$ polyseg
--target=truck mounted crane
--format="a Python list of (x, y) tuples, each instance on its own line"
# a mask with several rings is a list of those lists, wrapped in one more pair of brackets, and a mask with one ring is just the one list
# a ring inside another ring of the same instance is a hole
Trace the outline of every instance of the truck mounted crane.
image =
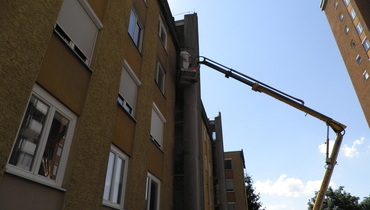
[(182, 71), (196, 71), (199, 69), (199, 65), (202, 64), (207, 66), (224, 74), (226, 78), (232, 78), (241, 82), (251, 87), (253, 91), (264, 93), (293, 107), (320, 120), (324, 121), (328, 127), (328, 131), (330, 127), (336, 134), (336, 138), (332, 150), (330, 157), (329, 154), (329, 139), (327, 138), (326, 168), (320, 189), (319, 189), (313, 209), (314, 210), (320, 210), (322, 206), (328, 186), (330, 182), (333, 171), (336, 164), (341, 144), (345, 131), (346, 126), (336, 121), (331, 118), (312, 109), (304, 105), (304, 101), (287, 94), (263, 83), (246, 75), (242, 73), (225, 66), (212, 60), (202, 56), (196, 59), (195, 64), (198, 67), (189, 67), (193, 62), (190, 61), (190, 54), (182, 51), (183, 65)]

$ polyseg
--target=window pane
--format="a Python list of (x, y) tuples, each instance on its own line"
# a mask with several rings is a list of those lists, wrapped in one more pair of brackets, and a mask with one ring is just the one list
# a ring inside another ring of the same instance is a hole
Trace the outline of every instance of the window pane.
[(363, 41), (363, 44), (362, 42), (364, 49), (365, 47), (366, 52), (367, 51), (370, 49), (370, 44), (369, 39), (368, 41), (366, 37)]
[(356, 25), (356, 30), (359, 35), (361, 35), (361, 34), (363, 30), (363, 28), (360, 22)]
[(353, 21), (356, 17), (356, 13), (353, 8), (352, 8), (350, 12), (350, 15)]
[(159, 62), (158, 61), (157, 66), (156, 81), (161, 91), (164, 92), (165, 77), (165, 73), (163, 69), (163, 68)]
[(61, 158), (62, 153), (69, 124), (69, 120), (64, 117), (59, 113), (55, 112), (53, 120), (51, 125), (47, 142), (44, 151), (42, 158), (41, 163), (38, 174), (49, 178), (55, 180), (57, 175), (59, 165)]
[(103, 195), (104, 200), (110, 200), (110, 193), (112, 186), (113, 170), (115, 155), (114, 153), (110, 152), (109, 156), (109, 160), (107, 168), (106, 180), (105, 182), (104, 197)]
[(124, 164), (124, 160), (118, 157), (116, 160), (116, 167), (114, 177), (113, 190), (112, 201), (119, 204), (121, 203), (121, 199), (122, 183), (123, 174)]
[(135, 15), (133, 11), (131, 11), (130, 18), (129, 26), (128, 30), (130, 35), (131, 35), (132, 39), (134, 37), (134, 33), (135, 29), (136, 19)]
[(131, 10), (129, 26), (128, 30), (130, 35), (134, 42), (136, 46), (139, 46), (139, 42), (141, 34), (141, 27), (138, 21), (138, 18), (133, 10)]
[(153, 181), (151, 181), (150, 194), (150, 201), (149, 210), (156, 210), (157, 204), (157, 199), (158, 187), (157, 183), (156, 183)]
[(225, 160), (224, 164), (225, 162), (225, 169), (232, 169), (232, 164), (231, 160)]
[(35, 155), (38, 148), (39, 144), (46, 121), (49, 110), (49, 106), (44, 103), (36, 97), (32, 96), (28, 105), (22, 124), (21, 128), (18, 135), (17, 140), (12, 153), (9, 163), (13, 165), (17, 166), (26, 170), (31, 170), (33, 165)]

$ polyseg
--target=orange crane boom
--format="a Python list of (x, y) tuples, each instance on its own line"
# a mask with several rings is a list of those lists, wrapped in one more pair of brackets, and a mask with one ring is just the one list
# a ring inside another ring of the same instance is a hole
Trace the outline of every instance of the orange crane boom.
[[(225, 66), (205, 57), (201, 56), (197, 62), (207, 66), (224, 74), (228, 78), (230, 77), (239, 81), (252, 87), (252, 90), (266, 94), (310, 115), (318, 119), (323, 121), (335, 132), (337, 136), (330, 156), (329, 158), (327, 153), (326, 164), (327, 164), (323, 180), (319, 191), (317, 195), (313, 210), (320, 210), (334, 169), (339, 152), (346, 126), (336, 121), (331, 118), (312, 109), (304, 105), (304, 101), (289, 95), (265, 84), (246, 75)], [(328, 143), (327, 141), (327, 147), (329, 147)]]

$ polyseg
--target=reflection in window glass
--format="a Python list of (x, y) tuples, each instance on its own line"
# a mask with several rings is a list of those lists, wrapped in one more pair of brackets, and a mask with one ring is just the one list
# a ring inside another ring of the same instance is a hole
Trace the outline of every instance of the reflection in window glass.
[(106, 200), (110, 200), (110, 193), (112, 185), (113, 170), (114, 160), (115, 154), (111, 152), (110, 152), (109, 156), (109, 160), (107, 168), (107, 172), (105, 184), (104, 194), (103, 198)]
[(363, 33), (363, 28), (360, 22), (358, 22), (358, 24), (356, 26), (356, 30), (359, 36), (360, 34), (361, 36), (362, 31)]
[(34, 96), (32, 96), (28, 105), (25, 116), (23, 120), (21, 128), (17, 138), (17, 140), (10, 159), (9, 163), (16, 166), (26, 170), (31, 171), (34, 163), (35, 156), (41, 140), (43, 131), (47, 120), (47, 116), (49, 112), (49, 106)]
[(64, 117), (59, 113), (55, 112), (49, 133), (48, 139), (45, 147), (41, 162), (38, 174), (47, 177), (51, 179), (55, 180), (56, 178), (61, 156), (63, 149), (65, 141), (67, 129), (69, 124), (69, 120)]
[(142, 28), (139, 22), (139, 20), (137, 16), (133, 10), (131, 10), (129, 25), (128, 31), (132, 39), (137, 47), (141, 44), (140, 41), (141, 36)]
[(126, 174), (128, 157), (117, 148), (112, 145), (109, 157), (106, 175), (105, 185), (103, 197), (103, 204), (116, 208), (123, 208), (124, 197), (125, 185), (125, 178)]

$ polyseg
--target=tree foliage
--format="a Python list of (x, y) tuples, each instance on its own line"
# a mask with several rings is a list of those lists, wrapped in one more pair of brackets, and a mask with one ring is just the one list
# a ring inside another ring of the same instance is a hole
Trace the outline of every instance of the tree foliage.
[[(323, 202), (322, 209), (323, 210), (369, 210), (370, 208), (370, 196), (363, 199), (363, 201), (359, 202), (360, 197), (353, 196), (349, 193), (345, 191), (343, 186), (340, 186), (338, 189), (334, 190), (330, 187), (328, 189), (326, 193), (326, 196)], [(312, 198), (308, 201), (308, 205), (309, 209), (313, 209), (314, 203), (315, 203), (318, 192), (315, 192), (315, 197)]]
[(246, 190), (248, 206), (248, 210), (264, 210), (266, 209), (262, 207), (262, 203), (260, 200), (260, 194), (256, 192), (253, 186), (253, 181), (251, 177), (247, 174), (245, 178)]
[(363, 197), (365, 198), (361, 201), (360, 206), (360, 208), (366, 210), (364, 209), (369, 210), (370, 208), (370, 195), (366, 197)]

